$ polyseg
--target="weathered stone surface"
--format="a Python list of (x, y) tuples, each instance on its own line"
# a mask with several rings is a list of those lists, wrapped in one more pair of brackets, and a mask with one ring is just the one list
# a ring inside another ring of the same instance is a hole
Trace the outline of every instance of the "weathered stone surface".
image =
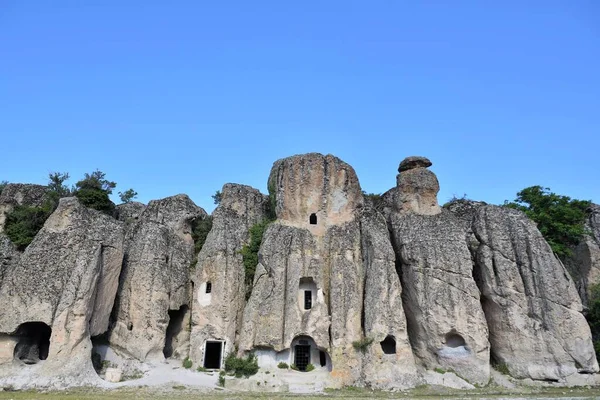
[(107, 368), (105, 374), (105, 379), (106, 381), (116, 383), (121, 381), (122, 377), (122, 370), (118, 368)]
[(139, 219), (146, 207), (143, 203), (137, 202), (130, 202), (117, 205), (115, 209), (116, 210), (115, 215), (118, 220), (123, 222), (132, 223)]
[(140, 360), (164, 358), (163, 351), (165, 346), (167, 328), (169, 324), (169, 310), (179, 310), (190, 303), (190, 269), (194, 254), (194, 244), (191, 234), (191, 220), (206, 217), (205, 211), (198, 207), (185, 195), (178, 195), (150, 202), (136, 222), (128, 226), (126, 237), (127, 245), (119, 287), (119, 294), (114, 315), (116, 319), (110, 335), (110, 342)]
[[(221, 340), (225, 342), (225, 352), (229, 352), (234, 348), (242, 321), (242, 314), (245, 304), (245, 271), (240, 251), (249, 239), (249, 229), (267, 217), (268, 198), (257, 190), (248, 186), (235, 184), (225, 184), (222, 189), (222, 197), (219, 205), (213, 213), (212, 228), (198, 256), (198, 260), (193, 276), (194, 288), (192, 308), (192, 336), (190, 358), (197, 363), (202, 363), (204, 356), (204, 346), (207, 340)], [(207, 283), (210, 283), (210, 293), (207, 293)]]
[[(365, 274), (363, 307), (365, 336), (374, 340), (363, 357), (362, 380), (369, 387), (385, 389), (414, 387), (421, 383), (408, 337), (406, 321), (402, 301), (402, 290), (400, 280), (395, 267), (395, 257), (385, 220), (382, 215), (368, 208), (361, 216), (361, 245)], [(394, 351), (388, 346), (395, 345)], [(393, 338), (393, 342), (388, 343)]]
[(6, 214), (13, 210), (14, 206), (18, 205), (41, 206), (46, 199), (47, 190), (48, 190), (46, 186), (31, 184), (15, 184), (9, 183), (4, 188), (0, 194), (0, 232), (3, 232), (5, 222)]
[[(63, 198), (54, 212), (17, 262), (5, 271), (5, 277), (0, 288), (0, 332), (11, 335), (17, 335), (17, 353), (27, 360), (37, 362), (36, 357), (45, 357), (42, 352), (47, 353), (47, 359), (36, 372), (40, 382), (49, 376), (81, 377), (82, 384), (95, 376), (90, 359), (91, 347), (90, 336), (106, 331), (117, 286), (117, 278), (121, 267), (123, 235), (121, 224), (112, 218), (83, 206), (74, 198)], [(40, 334), (45, 323), (48, 331), (50, 347), (44, 350), (35, 343), (33, 347), (27, 342)], [(10, 369), (0, 371), (1, 378), (11, 377), (14, 372)], [(23, 324), (34, 322), (31, 327)]]
[(419, 156), (409, 156), (402, 161), (399, 166), (398, 171), (400, 173), (411, 169), (422, 168), (427, 168), (431, 166), (432, 162), (428, 158)]
[(478, 207), (473, 223), (473, 231), (479, 243), (474, 249), (476, 260), (476, 275), (482, 295), (482, 303), (488, 322), (493, 359), (508, 366), (511, 376), (539, 380), (558, 380), (578, 372), (598, 372), (598, 366), (594, 352), (589, 328), (581, 312), (582, 307), (576, 288), (567, 272), (541, 235), (534, 223), (519, 211), (495, 206)]
[[(356, 174), (351, 166), (331, 155), (324, 156), (317, 153), (309, 153), (279, 160), (274, 163), (268, 180), (269, 192), (275, 199), (275, 209), (277, 218), (289, 225), (310, 229), (313, 234), (324, 234), (328, 225), (339, 225), (354, 219), (354, 210), (362, 206), (364, 201)], [(310, 214), (314, 214), (318, 224), (309, 225)]]
[(480, 304), (479, 291), (472, 275), (473, 264), (466, 240), (466, 232), (460, 221), (449, 212), (434, 216), (392, 213), (388, 218), (404, 292), (404, 307), (408, 323), (410, 341), (418, 361), (428, 369), (439, 368), (452, 371), (474, 383), (484, 384), (489, 381), (489, 354), (488, 331), (485, 316)]
[(383, 199), (386, 215), (391, 212), (402, 213), (409, 213), (425, 215), (435, 215), (441, 212), (437, 199), (437, 194), (439, 191), (439, 183), (435, 174), (426, 168), (427, 164), (432, 165), (427, 159), (420, 157), (409, 157), (401, 163), (401, 171), (397, 176), (397, 186), (384, 194)]
[[(243, 329), (240, 338), (240, 351), (247, 352), (257, 348), (271, 349), (273, 364), (277, 361), (294, 362), (294, 345), (299, 340), (305, 340), (317, 349), (327, 353), (327, 366), (335, 382), (349, 384), (363, 383), (377, 387), (403, 387), (415, 385), (416, 370), (407, 340), (404, 318), (400, 301), (401, 288), (394, 270), (393, 254), (384, 221), (361, 219), (363, 201), (360, 187), (353, 168), (332, 156), (310, 154), (302, 156), (296, 156), (276, 162), (269, 177), (269, 186), (274, 194), (278, 219), (267, 228), (260, 250), (253, 291), (244, 313)], [(388, 335), (395, 336), (397, 352), (385, 356), (378, 341), (363, 354), (352, 345), (365, 337), (383, 341)], [(307, 309), (305, 305), (305, 290), (311, 294), (311, 307)], [(311, 220), (310, 213), (317, 213), (317, 221)], [(311, 362), (317, 363), (318, 359), (311, 358)]]

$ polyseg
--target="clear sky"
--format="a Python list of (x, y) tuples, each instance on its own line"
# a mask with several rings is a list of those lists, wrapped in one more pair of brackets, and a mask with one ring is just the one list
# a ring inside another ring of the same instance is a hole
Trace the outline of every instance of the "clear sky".
[(306, 152), (333, 153), (354, 167), (365, 191), (381, 193), (394, 186), (399, 162), (408, 155), (428, 156), (441, 183), (440, 203), (456, 195), (499, 204), (524, 187), (539, 184), (571, 197), (600, 201), (600, 2), (595, 0), (485, 1), (280, 1), (136, 1), (0, 0), (0, 181), (46, 183), (49, 171), (69, 171), (72, 184), (85, 173), (99, 168), (118, 184), (116, 192), (133, 187), (143, 202), (184, 192), (208, 211), (213, 210), (211, 195), (226, 182), (249, 184), (264, 191), (272, 163), (279, 158)]

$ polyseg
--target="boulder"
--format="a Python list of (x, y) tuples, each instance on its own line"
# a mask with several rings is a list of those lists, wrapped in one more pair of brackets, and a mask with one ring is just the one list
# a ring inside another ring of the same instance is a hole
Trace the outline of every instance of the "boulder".
[(158, 360), (164, 359), (164, 351), (170, 349), (174, 336), (176, 342), (189, 344), (189, 313), (189, 307), (191, 295), (190, 270), (194, 255), (194, 242), (191, 235), (191, 224), (194, 219), (206, 217), (206, 212), (195, 204), (185, 195), (178, 195), (159, 200), (151, 201), (141, 214), (136, 222), (127, 225), (125, 255), (114, 314), (115, 319), (110, 335), (110, 343), (139, 360), (153, 359)]
[(249, 231), (251, 227), (267, 218), (268, 197), (262, 194), (257, 189), (232, 183), (223, 185), (221, 202), (212, 214), (212, 228), (198, 256), (198, 260), (192, 278), (194, 285), (192, 312), (192, 336), (190, 357), (194, 362), (203, 363), (206, 341), (220, 341), (225, 343), (225, 353), (229, 353), (234, 347), (241, 327), (243, 310), (246, 302), (245, 270), (240, 249), (249, 242)]
[(387, 215), (391, 212), (400, 213), (408, 213), (426, 215), (435, 215), (440, 213), (441, 209), (437, 200), (437, 194), (439, 191), (439, 183), (435, 174), (426, 168), (432, 164), (429, 160), (423, 157), (409, 157), (400, 163), (399, 173), (397, 176), (397, 186), (387, 192), (383, 196), (383, 200)]
[(482, 296), (482, 303), (489, 326), (492, 359), (496, 363), (506, 366), (513, 377), (556, 381), (577, 373), (596, 373), (598, 369), (589, 326), (581, 313), (582, 306), (576, 287), (563, 265), (555, 256), (533, 221), (529, 220), (522, 212), (507, 207), (489, 206), (478, 207), (473, 222), (473, 231), (478, 243), (472, 247), (476, 263), (474, 271)]
[(399, 173), (418, 168), (427, 168), (431, 166), (432, 162), (428, 158), (419, 156), (409, 156), (404, 159), (400, 164), (398, 170)]

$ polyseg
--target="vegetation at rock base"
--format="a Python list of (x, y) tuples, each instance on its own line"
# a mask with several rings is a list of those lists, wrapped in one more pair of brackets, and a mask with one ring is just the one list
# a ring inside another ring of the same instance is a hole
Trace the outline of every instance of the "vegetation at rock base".
[(225, 387), (225, 371), (220, 371), (218, 381), (218, 386), (223, 387)]
[(372, 338), (364, 337), (357, 341), (353, 341), (352, 344), (355, 349), (361, 351), (361, 352), (365, 352), (368, 347), (369, 346), (373, 343), (374, 339)]
[(193, 363), (191, 359), (188, 358), (190, 357), (186, 357), (183, 361), (182, 364), (183, 368), (188, 369), (190, 369), (192, 367)]
[(271, 222), (273, 221), (266, 219), (252, 226), (249, 231), (250, 238), (249, 243), (243, 246), (241, 250), (245, 272), (246, 301), (250, 298), (256, 269), (258, 263), (258, 254), (264, 233), (267, 227)]
[(307, 363), (306, 370), (304, 371), (309, 372), (314, 371), (315, 367), (313, 364), (309, 363), (308, 365)]
[(259, 369), (256, 356), (252, 353), (248, 354), (246, 358), (240, 358), (235, 356), (235, 352), (231, 352), (228, 356), (225, 361), (225, 372), (235, 375), (236, 378), (246, 377), (246, 378), (257, 373)]
[(523, 211), (527, 216), (537, 223), (538, 228), (557, 256), (563, 259), (572, 255), (571, 248), (579, 243), (585, 232), (584, 224), (591, 201), (574, 200), (569, 197), (552, 193), (549, 188), (544, 188), (540, 186), (532, 186), (517, 192), (517, 198), (512, 202), (505, 201), (504, 206)]
[(131, 188), (123, 192), (118, 192), (119, 197), (122, 203), (129, 203), (134, 199), (137, 197), (138, 193), (132, 189)]
[(280, 363), (276, 366), (280, 369), (288, 369), (289, 367), (289, 365), (287, 363), (283, 362), (278, 362)]

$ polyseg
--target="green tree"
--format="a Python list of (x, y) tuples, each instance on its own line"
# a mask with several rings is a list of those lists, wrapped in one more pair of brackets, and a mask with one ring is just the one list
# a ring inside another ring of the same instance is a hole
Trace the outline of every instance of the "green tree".
[(538, 228), (555, 253), (562, 258), (572, 255), (571, 248), (579, 243), (585, 232), (584, 224), (591, 202), (573, 199), (569, 197), (552, 193), (549, 188), (544, 188), (540, 186), (531, 186), (517, 193), (517, 198), (512, 202), (505, 201), (505, 206), (523, 211), (527, 216), (537, 223)]
[(222, 195), (221, 191), (217, 190), (214, 195), (210, 196), (213, 198), (214, 204), (219, 205), (222, 199)]
[(207, 216), (207, 217), (193, 221), (192, 226), (192, 238), (194, 239), (195, 247), (195, 254), (198, 254), (202, 248), (206, 240), (208, 234), (212, 228), (212, 216)]
[(110, 215), (114, 211), (115, 205), (110, 199), (108, 195), (112, 194), (112, 190), (116, 187), (116, 183), (106, 180), (105, 173), (97, 170), (90, 174), (86, 173), (83, 179), (77, 182), (76, 185), (75, 194), (81, 203), (87, 207), (101, 211)]
[(43, 226), (45, 222), (54, 209), (48, 205), (41, 207), (22, 205), (15, 206), (13, 210), (6, 215), (5, 228), (5, 233), (18, 249), (22, 251), (31, 243), (36, 235)]
[(600, 284), (595, 284), (590, 287), (590, 293), (588, 303), (588, 310), (586, 316), (586, 318), (590, 326), (595, 349), (597, 358), (599, 358), (600, 354)]
[(8, 185), (9, 182), (5, 180), (1, 181), (0, 182), (0, 193), (1, 193), (6, 185)]
[(56, 207), (60, 198), (67, 197), (72, 194), (71, 189), (64, 183), (70, 178), (69, 173), (51, 172), (48, 177), (49, 179), (47, 187), (48, 186), (50, 201), (54, 202)]
[(138, 193), (131, 188), (123, 192), (118, 192), (120, 199), (123, 203), (129, 203), (134, 199), (137, 197)]

